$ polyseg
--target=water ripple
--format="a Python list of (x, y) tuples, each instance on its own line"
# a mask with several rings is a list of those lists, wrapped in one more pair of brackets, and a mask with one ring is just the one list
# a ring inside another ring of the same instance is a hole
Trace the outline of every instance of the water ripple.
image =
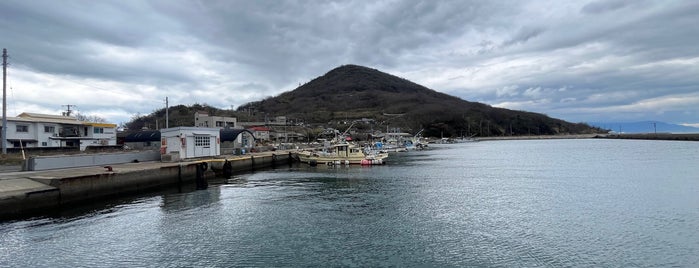
[(373, 167), (308, 167), (304, 166), (242, 174), (205, 190), (166, 193), (80, 209), (62, 216), (0, 223), (0, 266), (19, 267), (73, 266), (82, 267), (275, 267), (283, 266), (350, 267), (392, 266), (397, 267), (672, 267), (699, 267), (699, 203), (696, 159), (699, 143), (674, 143), (577, 140), (573, 141), (502, 141), (440, 146), (434, 150), (394, 155), (389, 165)]

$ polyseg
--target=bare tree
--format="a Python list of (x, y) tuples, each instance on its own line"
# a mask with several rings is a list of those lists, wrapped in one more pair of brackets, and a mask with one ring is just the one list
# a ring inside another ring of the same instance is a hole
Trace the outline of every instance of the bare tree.
[(76, 118), (80, 121), (90, 122), (101, 123), (107, 123), (107, 120), (104, 118), (94, 115), (87, 115), (79, 114), (80, 113), (76, 114)]

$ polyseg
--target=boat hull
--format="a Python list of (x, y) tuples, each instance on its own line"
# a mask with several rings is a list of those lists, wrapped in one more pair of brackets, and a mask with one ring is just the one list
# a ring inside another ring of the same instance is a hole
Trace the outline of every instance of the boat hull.
[(377, 156), (369, 157), (363, 155), (359, 156), (329, 156), (315, 155), (311, 153), (299, 153), (298, 157), (299, 157), (300, 162), (310, 164), (333, 165), (381, 165), (385, 163), (384, 159), (387, 157), (381, 155)]

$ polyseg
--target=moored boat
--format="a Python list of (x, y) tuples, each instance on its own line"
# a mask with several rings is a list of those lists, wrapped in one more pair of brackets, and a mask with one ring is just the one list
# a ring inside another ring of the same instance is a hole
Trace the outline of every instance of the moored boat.
[(298, 153), (299, 160), (304, 163), (315, 165), (313, 164), (332, 165), (379, 165), (384, 164), (388, 154), (382, 153), (374, 153), (370, 150), (363, 151), (354, 145), (347, 143), (343, 143), (330, 146), (317, 151), (302, 151)]

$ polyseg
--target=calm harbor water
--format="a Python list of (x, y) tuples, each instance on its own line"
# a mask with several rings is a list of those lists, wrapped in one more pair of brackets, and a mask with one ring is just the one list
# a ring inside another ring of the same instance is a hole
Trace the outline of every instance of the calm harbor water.
[(0, 267), (146, 267), (321, 266), (325, 267), (344, 266), (452, 267), (456, 266), (557, 267), (699, 267), (699, 142), (687, 142), (614, 140), (536, 140), (532, 141), (496, 141), (431, 146), (432, 150), (394, 154), (388, 165), (371, 167), (309, 167), (302, 165), (238, 175), (232, 180), (212, 185), (206, 190), (162, 193), (130, 198), (64, 212), (59, 216), (0, 223)]

